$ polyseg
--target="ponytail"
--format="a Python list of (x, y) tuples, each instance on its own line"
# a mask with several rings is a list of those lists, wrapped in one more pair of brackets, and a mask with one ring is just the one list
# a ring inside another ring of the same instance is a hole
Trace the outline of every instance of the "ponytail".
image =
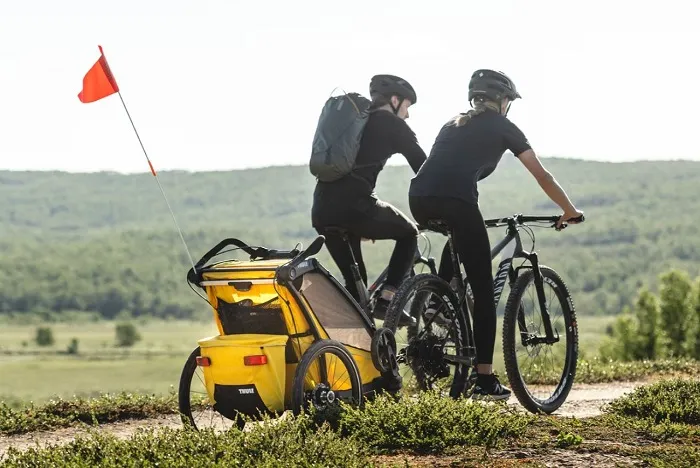
[(498, 104), (492, 101), (481, 98), (476, 98), (474, 104), (473, 108), (466, 113), (462, 113), (456, 116), (451, 120), (449, 124), (459, 127), (463, 126), (470, 120), (474, 117), (485, 112), (489, 108), (498, 112), (500, 111)]

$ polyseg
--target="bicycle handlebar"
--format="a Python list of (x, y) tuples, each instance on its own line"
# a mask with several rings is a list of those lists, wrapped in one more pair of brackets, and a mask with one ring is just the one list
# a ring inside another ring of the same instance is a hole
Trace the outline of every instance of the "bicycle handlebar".
[[(531, 216), (533, 215), (526, 215), (518, 214), (510, 217), (489, 219), (485, 220), (485, 224), (488, 226), (502, 224), (507, 224), (509, 220), (514, 219), (518, 225), (530, 222), (549, 222), (554, 223), (558, 222), (562, 215), (545, 216), (539, 215)], [(578, 217), (565, 220), (564, 223), (574, 221), (578, 223), (584, 222), (585, 218), (583, 214)]]
[[(556, 224), (562, 216), (560, 215), (547, 216), (537, 215), (536, 216), (517, 214), (509, 217), (488, 219), (484, 220), (486, 227), (497, 227), (502, 225), (506, 225), (513, 219), (518, 226), (529, 222), (546, 222), (555, 223), (550, 227), (556, 227)], [(447, 234), (446, 229), (443, 229), (439, 226), (428, 226), (419, 224), (418, 227), (419, 231), (432, 231), (444, 234)], [(585, 217), (583, 214), (578, 217), (565, 220), (561, 228), (557, 228), (557, 230), (563, 229), (567, 225), (566, 222), (574, 221), (580, 223), (585, 221)]]

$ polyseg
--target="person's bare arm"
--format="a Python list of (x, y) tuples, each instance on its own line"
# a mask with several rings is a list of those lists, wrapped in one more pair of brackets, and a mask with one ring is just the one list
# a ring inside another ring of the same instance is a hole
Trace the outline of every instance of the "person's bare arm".
[(558, 224), (573, 218), (577, 218), (583, 213), (576, 209), (561, 186), (559, 184), (554, 177), (543, 165), (532, 149), (528, 149), (517, 157), (533, 176), (543, 190), (553, 202), (560, 206), (564, 213)]

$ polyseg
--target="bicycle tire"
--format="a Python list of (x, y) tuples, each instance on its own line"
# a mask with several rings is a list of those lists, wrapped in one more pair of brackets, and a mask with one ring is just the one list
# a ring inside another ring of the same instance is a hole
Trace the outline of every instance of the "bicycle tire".
[(307, 401), (304, 386), (306, 373), (313, 362), (323, 353), (327, 353), (332, 354), (339, 358), (348, 371), (351, 385), (351, 405), (359, 407), (362, 403), (362, 384), (357, 365), (354, 359), (345, 346), (336, 340), (322, 339), (312, 344), (303, 354), (296, 368), (292, 384), (292, 410), (293, 414), (297, 415), (307, 408)]
[[(190, 395), (192, 379), (197, 368), (196, 358), (201, 355), (201, 350), (199, 346), (192, 351), (183, 367), (181, 374), (178, 391), (178, 407), (182, 423), (186, 427), (190, 427), (195, 430), (200, 430), (193, 416), (190, 399)], [(241, 417), (236, 417), (235, 423), (238, 428), (242, 430), (246, 424), (246, 420)], [(218, 413), (222, 419), (229, 419)]]
[(550, 398), (544, 401), (536, 400), (528, 390), (524, 381), (517, 362), (515, 337), (518, 328), (517, 319), (520, 304), (527, 287), (534, 282), (534, 271), (529, 269), (520, 274), (513, 286), (508, 298), (504, 313), (503, 324), (503, 349), (506, 372), (513, 392), (522, 406), (532, 413), (542, 412), (550, 414), (558, 409), (565, 401), (573, 384), (576, 372), (578, 355), (578, 330), (574, 304), (567, 286), (558, 274), (551, 268), (544, 266), (539, 266), (544, 282), (554, 289), (555, 295), (561, 306), (564, 319), (566, 338), (566, 347), (565, 364), (555, 390)]
[[(414, 276), (404, 282), (398, 290), (387, 311), (383, 326), (395, 333), (398, 327), (399, 319), (413, 291), (422, 291), (431, 292), (440, 296), (447, 302), (454, 312), (453, 314), (456, 333), (455, 346), (457, 355), (463, 356), (465, 348), (464, 341), (471, 342), (472, 338), (468, 333), (471, 328), (467, 325), (467, 321), (459, 305), (459, 301), (449, 284), (437, 276), (430, 273), (421, 273)], [(452, 383), (450, 387), (450, 397), (457, 399), (463, 394), (466, 384), (466, 377), (469, 366), (462, 364), (455, 364), (455, 371)], [(413, 316), (419, 312), (412, 304), (410, 310)]]

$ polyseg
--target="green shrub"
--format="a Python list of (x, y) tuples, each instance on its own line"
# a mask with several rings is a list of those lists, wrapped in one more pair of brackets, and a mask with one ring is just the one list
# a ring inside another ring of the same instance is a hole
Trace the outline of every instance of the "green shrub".
[(612, 326), (609, 339), (601, 346), (600, 355), (605, 360), (634, 361), (632, 360), (659, 359), (667, 357), (679, 358), (688, 357), (700, 360), (700, 280), (694, 288), (687, 273), (672, 269), (660, 276), (661, 287), (659, 298), (644, 288), (640, 293), (634, 308), (634, 312), (625, 309)]
[(127, 322), (116, 324), (116, 336), (117, 346), (122, 347), (131, 347), (137, 342), (141, 340), (141, 336), (133, 323)]
[(413, 397), (397, 400), (385, 395), (379, 396), (375, 401), (369, 402), (361, 409), (346, 409), (340, 417), (340, 430), (342, 434), (350, 437), (378, 451), (405, 449), (418, 452), (442, 452), (446, 447), (468, 445), (481, 445), (492, 446), (509, 437), (516, 437), (522, 434), (533, 417), (500, 405), (486, 405), (467, 399), (454, 400), (433, 392), (422, 392)]
[(115, 436), (96, 433), (79, 437), (64, 446), (54, 446), (43, 449), (30, 448), (23, 452), (10, 447), (4, 467), (98, 467), (145, 466), (190, 467), (199, 466), (254, 467), (290, 466), (313, 467), (342, 466), (358, 468), (368, 466), (369, 462), (362, 448), (351, 440), (344, 440), (327, 425), (317, 430), (308, 417), (282, 419), (273, 424), (255, 425), (246, 433), (235, 429), (219, 434), (210, 431), (194, 431), (172, 428), (141, 430), (127, 440), (120, 440)]
[(71, 342), (67, 348), (67, 353), (73, 355), (78, 354), (78, 350), (79, 340), (76, 338), (72, 338)]
[(675, 379), (658, 382), (650, 385), (637, 388), (632, 392), (610, 403), (606, 408), (606, 412), (617, 415), (652, 420), (657, 423), (661, 421), (689, 424), (700, 425), (700, 381), (692, 381)]
[(36, 329), (36, 333), (35, 340), (38, 346), (52, 346), (55, 342), (52, 331), (51, 327), (39, 327)]
[(177, 412), (177, 403), (175, 395), (161, 396), (122, 393), (113, 395), (107, 394), (98, 398), (88, 399), (79, 398), (68, 400), (60, 399), (52, 400), (45, 404), (37, 406), (33, 404), (17, 409), (17, 403), (0, 402), (0, 433), (9, 434), (23, 433), (39, 430), (49, 430), (73, 425), (77, 423), (97, 424), (127, 419), (142, 419)]

